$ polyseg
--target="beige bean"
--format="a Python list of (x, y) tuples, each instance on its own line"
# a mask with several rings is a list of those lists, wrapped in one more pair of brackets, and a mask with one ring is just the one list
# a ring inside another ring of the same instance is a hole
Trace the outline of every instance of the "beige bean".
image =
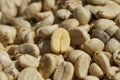
[(7, 45), (5, 49), (8, 54), (9, 54), (10, 58), (14, 58), (15, 56), (13, 52), (14, 52), (16, 48), (18, 48), (19, 45), (9, 45), (8, 47)]
[(19, 55), (20, 55), (25, 54), (29, 54), (35, 57), (38, 57), (40, 53), (39, 49), (37, 45), (32, 43), (25, 43), (23, 44), (22, 44), (17, 48), (16, 49), (14, 52), (15, 55), (18, 55), (18, 56), (15, 56), (18, 57), (20, 56)]
[(20, 30), (22, 28), (29, 30), (31, 30), (31, 25), (28, 21), (21, 18), (12, 18), (10, 21), (11, 24), (18, 30)]
[(63, 53), (64, 52), (69, 48), (70, 44), (70, 37), (68, 32), (63, 28), (59, 28), (55, 29), (51, 37), (51, 43), (50, 41), (51, 50), (55, 53)]
[(17, 79), (17, 78), (19, 74), (19, 72), (16, 67), (16, 62), (12, 62), (11, 64), (4, 69), (4, 71), (8, 77), (8, 80), (13, 80)]
[(105, 30), (110, 36), (113, 36), (119, 28), (117, 25), (113, 25), (109, 27)]
[(21, 1), (19, 8), (19, 12), (18, 13), (19, 15), (23, 15), (25, 10), (29, 4), (31, 0), (23, 0), (25, 1)]
[(57, 24), (49, 26), (44, 26), (37, 29), (36, 33), (37, 37), (48, 38), (49, 38), (55, 29), (59, 27), (58, 26)]
[(118, 49), (120, 48), (120, 45), (119, 40), (118, 42), (115, 38), (111, 38), (108, 43), (107, 43), (105, 47), (105, 51), (107, 51), (111, 53), (112, 53)]
[(116, 23), (114, 21), (107, 19), (102, 18), (102, 19), (97, 20), (95, 23), (95, 28), (105, 30), (109, 27), (115, 25)]
[(4, 68), (8, 67), (12, 62), (12, 61), (9, 56), (8, 53), (7, 53), (4, 51), (0, 50), (0, 63), (3, 67)]
[(51, 0), (47, 1), (49, 0), (44, 0), (43, 3), (43, 9), (45, 10), (49, 10), (47, 11), (54, 9), (55, 8), (55, 4), (56, 0)]
[(118, 65), (120, 65), (120, 56), (119, 52), (120, 54), (120, 49), (119, 49), (115, 50), (115, 52), (113, 54), (113, 58), (114, 62)]
[(89, 55), (87, 54), (83, 54), (81, 55), (80, 55), (76, 61), (74, 66), (75, 70), (75, 75), (80, 79), (81, 79), (87, 76), (88, 72), (88, 67), (89, 69), (91, 59)]
[(56, 11), (56, 16), (59, 18), (65, 20), (63, 19), (68, 19), (71, 15), (72, 14), (69, 10), (65, 9), (60, 9)]
[(56, 65), (57, 67), (62, 63), (64, 62), (64, 59), (62, 55), (54, 55), (54, 56), (56, 59)]
[(41, 76), (39, 72), (38, 72), (36, 68), (30, 67), (23, 69), (21, 73), (19, 75), (17, 79), (18, 80), (44, 80)]
[(0, 71), (0, 80), (8, 80), (8, 78), (6, 74), (2, 71)]
[(51, 13), (51, 11), (44, 11), (46, 12), (41, 12), (36, 14), (35, 17), (38, 21), (41, 20), (42, 20), (48, 17)]
[(68, 59), (67, 58), (70, 52), (74, 50), (75, 48), (75, 46), (70, 46), (67, 51), (63, 54), (64, 59)]
[(69, 31), (69, 32), (71, 40), (71, 44), (75, 45), (79, 45), (83, 44), (87, 41), (90, 40), (90, 36), (87, 31), (84, 30), (80, 28), (76, 28)]
[(113, 59), (113, 55), (109, 52), (104, 52), (104, 53), (108, 58), (110, 62), (111, 65), (115, 64), (114, 63)]
[(64, 28), (69, 31), (70, 30), (75, 28), (78, 27), (79, 23), (76, 19), (67, 19), (65, 20), (59, 24), (59, 28), (60, 27)]
[(23, 55), (18, 58), (18, 60), (20, 65), (24, 68), (29, 67), (33, 67), (37, 68), (39, 65), (39, 60), (36, 58), (30, 55), (26, 54)]
[(23, 41), (25, 42), (23, 43), (34, 43), (35, 33), (34, 31), (30, 31), (27, 33), (26, 34)]
[(15, 28), (11, 26), (5, 25), (0, 25), (0, 42), (5, 46), (9, 44), (12, 44), (14, 42), (17, 32)]
[[(18, 32), (17, 36), (16, 37), (15, 42), (16, 44), (20, 44), (25, 43), (25, 39), (27, 42), (28, 37), (29, 39), (28, 35), (31, 31), (28, 29), (21, 28)], [(31, 39), (34, 38), (32, 35)]]
[(36, 13), (40, 12), (42, 7), (42, 2), (38, 1), (40, 2), (34, 2), (32, 3), (25, 9), (24, 14), (28, 19), (33, 17)]
[(99, 66), (100, 64), (100, 66), (103, 71), (103, 73), (107, 73), (107, 72), (110, 68), (110, 62), (108, 58), (104, 53), (103, 51), (97, 51), (94, 55), (93, 61), (94, 60)]
[(67, 60), (74, 64), (79, 56), (83, 54), (85, 54), (87, 53), (81, 50), (75, 50), (71, 51), (69, 54), (68, 52)]
[(71, 11), (74, 11), (77, 6), (82, 5), (82, 2), (79, 0), (66, 0), (65, 2), (65, 6), (69, 8), (68, 9)]
[(104, 74), (102, 70), (98, 64), (94, 63), (92, 63), (89, 68), (90, 75), (96, 76), (96, 77), (100, 78), (104, 76)]
[[(100, 15), (104, 18), (110, 19), (114, 19), (120, 12), (119, 8), (120, 10), (120, 6), (118, 4), (114, 3), (108, 3), (108, 4), (104, 6), (100, 9), (98, 13), (100, 14), (98, 15)], [(113, 12), (113, 10), (114, 10), (114, 11)]]
[(106, 74), (109, 79), (111, 79), (117, 74), (118, 68), (119, 67), (114, 66), (110, 67), (110, 68), (107, 73), (108, 74)]
[(38, 22), (36, 25), (39, 27), (52, 25), (54, 21), (55, 18), (52, 12), (51, 11), (47, 11), (45, 15), (44, 13), (46, 12), (43, 12), (43, 14), (37, 15), (41, 18), (42, 16), (42, 21)]
[(12, 1), (6, 0), (2, 1), (0, 1), (0, 6), (2, 14), (3, 13), (2, 17), (3, 17), (1, 21), (1, 23), (6, 23), (10, 21), (8, 20), (16, 16), (17, 14), (17, 8), (14, 2), (13, 1), (13, 0)]
[(83, 6), (80, 5), (76, 7), (74, 11), (74, 14), (73, 14), (75, 18), (79, 21), (80, 24), (83, 25), (88, 23), (90, 19), (90, 15), (87, 11)]
[(47, 54), (43, 55), (43, 56), (40, 61), (40, 64), (38, 69), (42, 76), (42, 77), (46, 79), (50, 77), (53, 73), (56, 68), (56, 59), (54, 55), (55, 54)]
[(73, 65), (69, 62), (65, 62), (61, 63), (56, 69), (53, 77), (53, 80), (72, 80), (73, 75), (74, 71), (74, 69)]
[(100, 79), (94, 76), (88, 75), (90, 76), (86, 76), (83, 80), (100, 80)]
[[(89, 55), (93, 56), (96, 51), (102, 51), (104, 48), (104, 43), (100, 40), (97, 38), (92, 38), (92, 39), (86, 42), (82, 45), (82, 49), (89, 53)], [(98, 47), (98, 45), (99, 45), (99, 46)]]

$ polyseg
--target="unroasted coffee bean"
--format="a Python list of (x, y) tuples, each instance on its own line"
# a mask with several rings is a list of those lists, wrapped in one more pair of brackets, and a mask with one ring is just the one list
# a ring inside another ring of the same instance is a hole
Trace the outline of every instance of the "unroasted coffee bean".
[(10, 46), (6, 46), (6, 48), (5, 48), (10, 57), (11, 58), (15, 58), (14, 52), (15, 50), (19, 45), (8, 45)]
[(119, 28), (117, 25), (113, 25), (109, 27), (105, 30), (110, 36), (113, 36)]
[(105, 44), (109, 41), (110, 37), (107, 33), (102, 30), (98, 29), (94, 29), (93, 31), (92, 29), (92, 35), (91, 36), (95, 38), (98, 38), (104, 42)]
[(8, 53), (7, 53), (4, 51), (0, 50), (0, 63), (4, 69), (5, 68), (8, 67), (12, 62), (12, 61), (9, 56)]
[(56, 66), (59, 66), (63, 61), (64, 63), (64, 59), (62, 55), (54, 55), (54, 56), (56, 59)]
[(105, 51), (107, 51), (111, 53), (112, 53), (118, 49), (120, 48), (120, 44), (119, 41), (114, 38), (111, 38), (108, 42), (105, 47)]
[(55, 59), (54, 54), (47, 54), (43, 55), (43, 56), (40, 61), (40, 64), (38, 69), (41, 74), (43, 77), (44, 78), (46, 79), (50, 77), (53, 73), (56, 68), (56, 57)]
[(110, 68), (107, 73), (108, 74), (106, 74), (109, 79), (111, 79), (117, 74), (118, 68), (114, 66), (110, 67)]
[(4, 71), (8, 77), (9, 80), (13, 80), (17, 79), (17, 78), (19, 74), (19, 72), (17, 68), (16, 69), (16, 64), (15, 63), (17, 62), (12, 62), (9, 66), (4, 69)]
[(55, 29), (51, 37), (51, 41), (50, 44), (51, 48), (54, 53), (63, 53), (64, 52), (69, 48), (70, 44), (70, 37), (68, 32), (63, 28), (59, 28)]
[(32, 18), (35, 14), (41, 11), (41, 8), (42, 4), (39, 0), (39, 2), (34, 2), (32, 3), (25, 9), (24, 14), (28, 19)]
[(48, 26), (44, 26), (37, 29), (36, 34), (38, 37), (47, 38), (49, 38), (55, 29), (59, 27), (58, 26), (56, 23), (56, 25)]
[[(104, 43), (100, 40), (97, 38), (92, 38), (92, 39), (86, 42), (82, 45), (82, 49), (89, 53), (89, 55), (93, 56), (96, 51), (102, 51), (104, 48)], [(98, 45), (99, 45), (99, 46), (98, 47)]]
[(81, 50), (75, 50), (71, 51), (69, 54), (68, 52), (67, 60), (74, 64), (79, 56), (83, 54), (85, 54), (87, 53)]
[(95, 23), (95, 28), (105, 30), (109, 27), (115, 25), (115, 22), (111, 20), (102, 18), (102, 19), (97, 20)]
[[(100, 13), (98, 14), (104, 18), (111, 19), (113, 19), (119, 14), (120, 10), (116, 10), (119, 9), (120, 7), (117, 3), (110, 3), (106, 5), (101, 8), (98, 13)], [(116, 9), (116, 8), (117, 8), (118, 9)], [(107, 11), (106, 12), (106, 10), (107, 10)], [(114, 10), (114, 11), (113, 12), (113, 10)]]
[(39, 62), (38, 59), (30, 55), (26, 54), (23, 55), (18, 58), (18, 60), (20, 65), (24, 68), (29, 67), (33, 67), (37, 68), (39, 66)]
[(71, 40), (71, 44), (76, 45), (80, 45), (84, 43), (89, 40), (90, 40), (90, 35), (87, 33), (88, 32), (80, 28), (76, 28), (69, 31), (69, 32)]
[(60, 9), (56, 11), (56, 16), (59, 18), (65, 20), (63, 19), (68, 19), (70, 17), (71, 13), (69, 10), (65, 9)]
[(30, 67), (23, 69), (19, 75), (17, 80), (44, 80), (41, 76), (39, 72), (38, 72), (36, 68)]
[(80, 55), (76, 61), (74, 66), (75, 70), (75, 75), (80, 79), (81, 79), (87, 76), (88, 72), (88, 67), (89, 69), (91, 59), (89, 55), (87, 54), (83, 54), (81, 55)]
[(74, 11), (74, 14), (73, 14), (75, 18), (79, 21), (79, 23), (83, 25), (88, 23), (90, 19), (90, 15), (86, 9), (81, 5), (80, 5), (76, 7)]
[(69, 62), (64, 62), (60, 64), (56, 69), (54, 75), (53, 80), (72, 80), (73, 75), (74, 71), (74, 69), (73, 65)]
[(99, 78), (103, 77), (104, 74), (102, 70), (98, 64), (94, 63), (92, 63), (89, 68), (89, 70), (90, 74)]
[(55, 7), (55, 0), (49, 0), (51, 1), (45, 0), (43, 2), (43, 9), (48, 10), (48, 11), (54, 9)]
[(5, 46), (9, 44), (12, 44), (14, 42), (16, 35), (17, 31), (16, 30), (13, 26), (4, 25), (0, 25), (0, 42)]
[(37, 45), (32, 43), (26, 43), (22, 44), (17, 48), (16, 49), (14, 52), (14, 54), (19, 56), (20, 55), (25, 54), (29, 54), (35, 57), (38, 57), (40, 53), (39, 49)]
[(100, 66), (103, 71), (103, 73), (106, 73), (110, 68), (110, 62), (108, 58), (104, 53), (103, 51), (97, 51), (94, 55), (94, 60), (99, 66), (100, 64)]
[(64, 21), (60, 23), (59, 27), (65, 28), (65, 29), (69, 31), (70, 30), (75, 28), (78, 27), (79, 23), (76, 19), (66, 19), (68, 20), (64, 20)]
[(120, 65), (120, 49), (117, 49), (113, 54), (113, 58), (114, 62), (118, 65)]

